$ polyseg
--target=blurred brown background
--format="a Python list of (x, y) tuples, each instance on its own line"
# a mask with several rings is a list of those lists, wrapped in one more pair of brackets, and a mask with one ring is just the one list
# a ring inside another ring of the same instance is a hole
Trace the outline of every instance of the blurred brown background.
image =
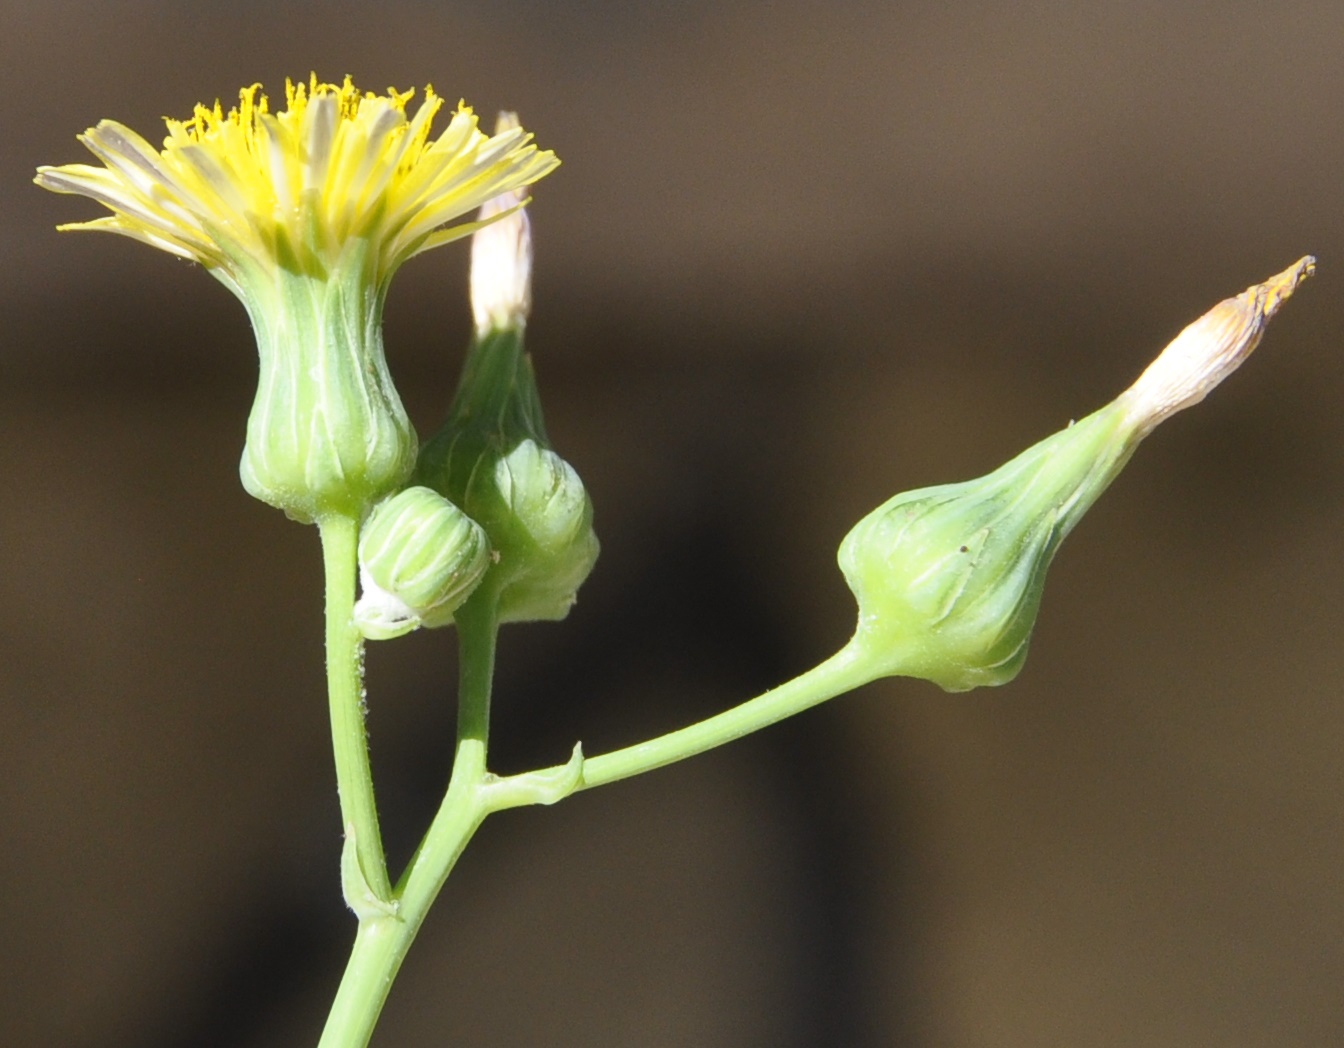
[[(1162, 429), (1069, 542), (1055, 566), (1027, 670), (1008, 688), (951, 697), (913, 680), (878, 683), (713, 755), (546, 809), (502, 814), (477, 837), (411, 955), (375, 1045), (419, 1046), (1318, 1046), (1344, 1043), (1344, 779), (1341, 330), (1344, 325), (1344, 7), (1336, 3), (625, 3), (0, 3), (0, 78), (5, 86), (0, 312), (0, 610), (0, 1044), (19, 1046), (312, 1046), (354, 928), (337, 891), (339, 828), (325, 723), (316, 535), (246, 497), (235, 478), (255, 362), (243, 310), (200, 270), (123, 239), (52, 232), (99, 209), (31, 186), (33, 166), (85, 159), (74, 133), (108, 115), (158, 138), (161, 116), (289, 75), (435, 88), (486, 113), (511, 106), (566, 163), (536, 194), (536, 302), (531, 334), (553, 437), (593, 491), (605, 554), (568, 622), (508, 630), (496, 707), (494, 766), (504, 772), (561, 760), (578, 738), (595, 754), (717, 710), (806, 668), (845, 641), (853, 616), (832, 552), (852, 521), (897, 490), (976, 475), (1119, 392), (1174, 332), (1214, 303), (1313, 251), (1321, 272), (1282, 312), (1256, 358), (1206, 405)], [(369, 657), (375, 768), (393, 857), (406, 857), (445, 784), (451, 733), (452, 638), (438, 633), (376, 648)], [(422, 434), (438, 425), (466, 339), (465, 249), (419, 258), (396, 278), (387, 326), (394, 373)]]

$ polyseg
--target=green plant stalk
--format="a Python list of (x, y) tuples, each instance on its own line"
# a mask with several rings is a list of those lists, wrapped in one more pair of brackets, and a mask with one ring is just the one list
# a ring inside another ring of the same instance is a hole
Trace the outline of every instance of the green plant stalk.
[[(487, 772), (488, 723), (498, 625), (494, 590), (487, 582), (454, 616), (460, 636), (458, 738), (453, 769), (445, 799), (401, 880), (392, 893), (393, 912), (362, 917), (348, 964), (318, 1048), (366, 1048), (399, 968), (431, 906), (473, 834), (488, 814), (504, 805), (491, 799), (490, 790), (502, 781)], [(652, 740), (584, 761), (576, 788), (583, 789), (627, 778), (705, 751), (758, 730), (875, 678), (875, 661), (853, 641), (835, 655), (795, 679), (714, 717)], [(562, 779), (565, 766), (515, 777), (519, 779)]]
[(431, 906), (471, 837), (489, 812), (482, 786), (487, 780), (488, 721), (498, 625), (493, 588), (486, 584), (454, 615), (460, 639), (458, 737), (450, 782), (440, 809), (392, 895), (394, 909), (389, 913), (364, 916), (360, 921), (354, 945), (318, 1048), (366, 1048), (394, 979)]
[(390, 898), (390, 888), (374, 796), (364, 716), (362, 638), (352, 619), (356, 593), (358, 521), (354, 517), (332, 514), (319, 521), (325, 573), (325, 624), (328, 691), (333, 745), (343, 829), (349, 835), (353, 829), (360, 870), (371, 892), (382, 901)]
[[(699, 722), (650, 740), (584, 760), (581, 777), (576, 789), (581, 790), (628, 778), (696, 755), (752, 733), (870, 681), (882, 674), (876, 660), (858, 645), (856, 638), (831, 657), (799, 676), (735, 707)], [(558, 773), (558, 768), (544, 770), (538, 774)]]

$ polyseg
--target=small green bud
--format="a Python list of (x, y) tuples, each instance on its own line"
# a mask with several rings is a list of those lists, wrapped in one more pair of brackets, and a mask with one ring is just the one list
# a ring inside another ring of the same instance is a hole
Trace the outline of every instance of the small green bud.
[(592, 526), (593, 506), (576, 471), (556, 453), (527, 438), (494, 462), (493, 491), (482, 491), (482, 501), (493, 505), (491, 516), (500, 537), (500, 573), (507, 581), (501, 588), (499, 606), (500, 622), (563, 619), (575, 601), (578, 588), (588, 578), (600, 550)]
[(354, 620), (366, 638), (378, 640), (399, 636), (418, 628), (450, 624), (453, 614), (482, 580), (490, 564), (489, 541), (483, 529), (443, 496), (425, 487), (411, 487), (379, 504), (361, 529), (359, 552), (362, 594), (354, 609)]
[(382, 294), (362, 258), (370, 249), (350, 247), (339, 268), (326, 273), (279, 268), (259, 273), (239, 290), (252, 321), (259, 349), (259, 383), (248, 423), (240, 474), (247, 492), (305, 524), (332, 512), (359, 518), (372, 503), (401, 486), (413, 468), (418, 443), (386, 365), (381, 332)]
[(1025, 660), (1048, 568), (1062, 541), (1123, 467), (1141, 440), (1170, 415), (1197, 402), (1234, 370), (1258, 344), (1266, 323), (1302, 279), (1314, 272), (1314, 260), (1306, 257), (1285, 272), (1222, 303), (1184, 330), (1125, 393), (1103, 409), (1042, 441), (987, 476), (972, 481), (917, 490), (894, 497), (858, 523), (842, 543), (837, 559), (859, 605), (859, 622), (853, 643), (874, 662), (875, 675), (907, 675), (931, 680), (950, 692), (1006, 683), (1017, 675)]

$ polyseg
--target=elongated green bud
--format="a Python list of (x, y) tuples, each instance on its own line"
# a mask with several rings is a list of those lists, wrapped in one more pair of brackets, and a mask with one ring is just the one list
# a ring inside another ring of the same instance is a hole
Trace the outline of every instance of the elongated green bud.
[(421, 450), (414, 479), (452, 500), (484, 528), (496, 557), (489, 576), (500, 622), (563, 619), (597, 559), (599, 545), (592, 527), (593, 507), (578, 473), (550, 448), (531, 361), (524, 350), (523, 334), (530, 302), (531, 238), (520, 195), (504, 195), (482, 207), (482, 220), (505, 210), (512, 212), (477, 231), (473, 239), (471, 290), (476, 329), (456, 395), (444, 426)]
[(1140, 441), (1167, 417), (1199, 401), (1242, 362), (1258, 344), (1266, 323), (1299, 282), (1314, 271), (1314, 259), (1305, 258), (1283, 273), (1220, 304), (1181, 333), (1129, 390), (1103, 409), (1040, 442), (990, 474), (973, 481), (921, 489), (896, 496), (859, 522), (840, 546), (838, 562), (859, 604), (859, 623), (854, 642), (881, 669), (877, 675), (905, 675), (929, 679), (951, 692), (1008, 682), (1024, 664), (1050, 561), (1066, 536), (1124, 466)]
[(362, 593), (353, 613), (356, 623), (367, 639), (392, 639), (419, 627), (432, 627), (450, 624), (454, 612), (480, 583), (490, 563), (490, 543), (484, 531), (451, 502), (426, 487), (410, 487), (377, 506), (361, 530), (359, 553)]

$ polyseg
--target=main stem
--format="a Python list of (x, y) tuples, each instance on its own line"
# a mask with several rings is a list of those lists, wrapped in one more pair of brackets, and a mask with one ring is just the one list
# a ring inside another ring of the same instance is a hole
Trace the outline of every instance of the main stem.
[(455, 616), (460, 641), (458, 739), (451, 778), (443, 803), (392, 897), (397, 908), (390, 914), (361, 919), (352, 952), (318, 1048), (366, 1048), (397, 972), (429, 910), (457, 860), (486, 814), (480, 787), (486, 776), (489, 711), (497, 630), (493, 592), (477, 593)]
[(326, 613), (325, 632), (330, 718), (343, 830), (354, 833), (360, 869), (372, 892), (380, 899), (390, 899), (390, 888), (374, 795), (363, 707), (362, 637), (352, 619), (356, 593), (358, 520), (334, 514), (318, 521), (324, 557)]

